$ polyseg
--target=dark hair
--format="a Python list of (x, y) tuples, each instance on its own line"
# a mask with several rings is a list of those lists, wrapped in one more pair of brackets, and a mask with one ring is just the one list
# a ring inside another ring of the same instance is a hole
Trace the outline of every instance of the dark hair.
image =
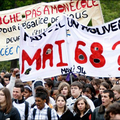
[(79, 76), (78, 80), (81, 81), (85, 82), (85, 84), (87, 80), (85, 76), (81, 75), (82, 76)]
[(79, 98), (78, 98), (74, 105), (74, 110), (77, 114), (81, 115), (80, 111), (77, 106), (78, 102), (82, 100), (84, 100), (85, 105), (85, 109), (84, 114), (89, 108), (90, 110), (90, 106), (85, 98), (81, 97)]
[(28, 85), (25, 85), (24, 87), (24, 91), (26, 88), (27, 91), (32, 92), (32, 88)]
[(109, 105), (105, 112), (105, 116), (104, 114), (105, 120), (110, 120), (110, 113), (114, 114), (112, 115), (120, 114), (120, 103), (118, 102), (114, 102), (114, 103)]
[(39, 92), (41, 93), (37, 93), (36, 92), (35, 97), (41, 98), (42, 100), (46, 100), (47, 94), (43, 93), (45, 92)]
[(35, 81), (34, 85), (34, 89), (36, 89), (36, 87), (41, 86), (43, 86), (43, 82), (41, 81)]
[(109, 98), (113, 98), (114, 100), (114, 92), (111, 90), (104, 90), (103, 93), (109, 93)]
[(95, 96), (96, 94), (95, 90), (92, 84), (85, 84), (85, 88), (83, 92), (87, 92), (87, 88), (89, 88), (91, 92), (92, 96)]
[[(57, 99), (60, 97), (62, 97), (64, 100), (66, 104), (66, 98), (64, 95), (60, 94), (58, 96), (57, 94), (56, 101), (57, 103)], [(57, 112), (58, 110), (58, 108), (56, 104), (54, 107)], [(66, 105), (64, 107), (63, 113), (64, 113), (66, 109)]]
[(51, 98), (54, 92), (54, 90), (58, 90), (58, 88), (57, 87), (53, 87), (50, 93)]
[(53, 81), (49, 78), (48, 78), (44, 79), (44, 80), (48, 86), (48, 87), (52, 87), (51, 88), (55, 85), (53, 85)]
[(36, 95), (37, 93), (41, 93), (41, 92), (45, 94), (46, 94), (46, 103), (49, 104), (49, 95), (47, 91), (44, 87), (40, 86), (36, 87)]
[(91, 82), (92, 85), (100, 86), (101, 82), (101, 80), (99, 79), (93, 79)]
[(109, 85), (109, 89), (111, 89), (113, 87), (112, 83), (109, 79), (105, 79), (105, 83), (106, 81)]
[(71, 85), (72, 86), (78, 86), (80, 88), (78, 89), (83, 89), (83, 84), (78, 81), (74, 81), (76, 82), (72, 82)]
[(19, 88), (20, 88), (22, 94), (23, 91), (24, 93), (24, 84), (21, 82), (16, 82), (14, 87)]
[(0, 88), (0, 92), (1, 91), (4, 93), (5, 97), (6, 105), (2, 107), (1, 105), (0, 110), (8, 114), (10, 111), (12, 107), (12, 101), (10, 91), (9, 92), (8, 88), (3, 87), (5, 88)]
[(4, 86), (5, 86), (5, 82), (3, 78), (0, 76), (0, 83)]
[(103, 86), (107, 89), (109, 89), (109, 84), (107, 82), (103, 82), (99, 85), (102, 86)]
[(5, 73), (4, 78), (9, 78), (10, 81), (10, 78), (11, 74), (6, 74)]

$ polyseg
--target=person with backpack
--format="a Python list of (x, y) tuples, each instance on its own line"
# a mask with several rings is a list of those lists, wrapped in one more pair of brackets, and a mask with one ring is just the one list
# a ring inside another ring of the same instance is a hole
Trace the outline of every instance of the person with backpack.
[(29, 120), (58, 120), (56, 111), (53, 109), (49, 108), (49, 107), (46, 103), (47, 94), (43, 93), (45, 92), (39, 92), (41, 93), (36, 93), (35, 96), (35, 104), (34, 108), (31, 108), (29, 116)]
[(16, 82), (16, 83), (13, 90), (13, 99), (12, 100), (13, 106), (17, 108), (20, 114), (21, 119), (24, 120), (28, 120), (28, 118), (30, 107), (28, 102), (26, 101), (25, 100), (23, 95), (24, 93), (24, 84), (21, 82)]

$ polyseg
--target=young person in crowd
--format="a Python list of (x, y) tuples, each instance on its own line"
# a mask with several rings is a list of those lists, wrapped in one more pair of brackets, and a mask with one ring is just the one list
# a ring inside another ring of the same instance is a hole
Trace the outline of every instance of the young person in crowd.
[(32, 94), (32, 89), (29, 85), (25, 85), (24, 88), (24, 94), (23, 94), (26, 102), (27, 101), (28, 102), (30, 107), (32, 106), (35, 101)]
[(4, 87), (0, 89), (0, 120), (8, 120), (6, 119), (13, 120), (21, 120), (20, 115), (18, 111), (15, 107), (12, 106), (12, 101), (10, 93), (8, 89)]
[(46, 94), (43, 92), (39, 93), (36, 93), (35, 96), (35, 104), (34, 108), (31, 109), (29, 116), (29, 120), (58, 120), (56, 111), (53, 109), (49, 108), (49, 107), (46, 103), (47, 94)]
[(44, 79), (45, 82), (44, 85), (49, 94), (49, 96), (53, 87), (53, 81), (49, 78)]
[(92, 112), (89, 105), (86, 100), (85, 98), (81, 97), (79, 98), (78, 98), (74, 105), (74, 110), (76, 114), (75, 115), (74, 120), (91, 120), (91, 116)]
[(95, 107), (100, 106), (102, 104), (101, 95), (105, 89), (106, 90), (109, 89), (109, 84), (106, 82), (102, 82), (100, 85), (99, 91), (99, 95), (97, 99), (94, 100), (94, 103)]
[[(33, 94), (33, 98), (35, 100), (35, 93), (36, 93), (36, 88), (40, 86), (42, 87), (45, 89), (45, 87), (44, 87), (44, 80), (37, 80), (33, 82), (33, 84), (32, 84), (32, 94)], [(50, 95), (48, 94), (49, 97), (49, 104), (51, 104), (53, 106), (55, 105), (55, 100), (52, 97), (50, 97)], [(49, 93), (47, 92), (47, 93)], [(38, 90), (39, 91), (39, 90)]]
[(16, 81), (16, 83), (13, 90), (13, 106), (17, 108), (20, 114), (22, 120), (27, 120), (29, 113), (29, 108), (30, 110), (29, 103), (25, 101), (23, 94), (24, 94), (24, 86), (22, 82), (18, 82), (18, 84)]
[(0, 74), (0, 77), (3, 78), (4, 78), (4, 76), (6, 73), (3, 69)]
[(113, 104), (109, 105), (105, 112), (105, 120), (120, 120), (120, 103), (114, 102)]
[(108, 106), (113, 102), (114, 98), (114, 94), (112, 90), (104, 90), (101, 95), (102, 103), (99, 107), (96, 107), (92, 114), (92, 120), (104, 120), (105, 108), (106, 110)]
[(58, 87), (53, 87), (51, 91), (50, 95), (55, 101), (58, 93)]
[(71, 97), (70, 85), (66, 82), (61, 82), (58, 87), (58, 94), (62, 94), (68, 99), (70, 97)]
[(111, 90), (113, 90), (115, 98), (115, 101), (120, 103), (120, 85), (114, 85)]
[(57, 111), (58, 120), (73, 120), (73, 115), (71, 111), (67, 108), (66, 103), (66, 97), (64, 95), (60, 94), (59, 94), (56, 99), (56, 103), (55, 107), (56, 113)]
[(96, 97), (97, 99), (99, 95), (99, 91), (100, 85), (102, 81), (99, 79), (93, 79), (91, 82), (91, 83), (93, 86), (96, 92), (95, 98)]
[(10, 78), (11, 74), (7, 74), (9, 73), (5, 74), (3, 78), (4, 80), (5, 86), (7, 86), (9, 84), (10, 80)]
[(24, 98), (27, 99), (32, 96), (32, 89), (29, 85), (25, 85), (24, 88)]
[(72, 112), (73, 112), (73, 108), (74, 104), (78, 98), (82, 96), (83, 97), (85, 98), (90, 106), (91, 110), (93, 111), (95, 108), (93, 103), (92, 100), (91, 100), (87, 97), (83, 95), (82, 94), (83, 84), (82, 84), (78, 81), (74, 81), (76, 82), (72, 82), (71, 85), (71, 97), (67, 99), (67, 106), (71, 111)]
[(93, 88), (92, 84), (85, 84), (85, 86), (83, 90), (83, 95), (87, 96), (89, 98), (93, 101), (98, 98), (95, 97), (96, 93), (94, 87)]
[(36, 88), (36, 93), (41, 93), (41, 92), (46, 94), (46, 104), (51, 108), (53, 108), (53, 104), (50, 103), (50, 98), (52, 97), (50, 97), (48, 92), (44, 87), (40, 86), (39, 86), (37, 87)]

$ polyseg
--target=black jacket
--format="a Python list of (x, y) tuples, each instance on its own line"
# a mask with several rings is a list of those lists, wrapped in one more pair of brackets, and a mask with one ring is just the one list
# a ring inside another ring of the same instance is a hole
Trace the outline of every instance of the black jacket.
[[(79, 114), (77, 114), (74, 116), (74, 120), (87, 120), (91, 120), (91, 118), (92, 112), (90, 108), (81, 118)], [(90, 119), (89, 119), (89, 118), (90, 118)]]
[(7, 120), (5, 119), (10, 118), (10, 120), (21, 120), (20, 115), (17, 109), (18, 108), (13, 107), (12, 108), (8, 114), (6, 114), (1, 111), (0, 112), (0, 120)]
[(96, 107), (100, 106), (102, 104), (101, 95), (99, 95), (98, 98), (93, 101), (95, 106)]
[(73, 114), (72, 113), (68, 108), (63, 114), (60, 118), (57, 114), (58, 117), (58, 120), (73, 120)]

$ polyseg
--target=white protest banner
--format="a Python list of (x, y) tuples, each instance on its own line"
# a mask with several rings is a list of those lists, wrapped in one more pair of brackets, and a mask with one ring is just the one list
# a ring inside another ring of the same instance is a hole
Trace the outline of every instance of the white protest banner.
[[(29, 81), (32, 79), (34, 79), (39, 76), (39, 77), (43, 78), (55, 76), (61, 74), (66, 74), (72, 71), (74, 73), (84, 74), (89, 76), (106, 77), (119, 77), (120, 75), (120, 40), (119, 36), (120, 32), (120, 18), (100, 26), (93, 27), (85, 26), (72, 19), (68, 17), (64, 16), (64, 19), (62, 16), (61, 18), (57, 23), (52, 26), (45, 32), (37, 36), (30, 36), (28, 35), (24, 32), (22, 32), (21, 36), (21, 42), (20, 46), (21, 48), (20, 61), (21, 79), (24, 81)], [(66, 37), (65, 31), (66, 27), (69, 28), (70, 32), (70, 36)], [(60, 66), (56, 65), (60, 64)]]
[[(72, 72), (77, 73), (84, 74), (89, 76), (106, 77), (120, 77), (120, 18), (117, 19), (108, 23), (104, 24), (100, 26), (92, 27), (85, 26), (70, 18), (67, 18), (67, 24), (70, 31), (69, 44), (69, 61), (70, 59), (73, 66), (71, 68)], [(64, 71), (69, 68), (64, 69), (62, 74), (63, 74), (67, 73)]]
[(21, 28), (20, 47), (20, 56), (19, 60), (20, 64), (20, 70), (21, 75), (20, 76), (21, 80), (25, 81), (29, 81), (34, 80), (38, 78), (48, 77), (61, 74), (61, 69), (65, 67), (65, 66), (68, 67), (68, 59), (67, 52), (68, 52), (66, 48), (67, 48), (66, 35), (66, 30), (64, 17), (61, 17), (62, 20), (59, 23), (59, 21), (49, 28), (48, 29), (47, 31), (37, 36), (30, 36)]
[(0, 61), (10, 60), (18, 58), (19, 54), (19, 49), (20, 31), (19, 33), (20, 28), (19, 28), (18, 24), (21, 24), (22, 25), (25, 30), (26, 28), (27, 33), (31, 35), (37, 35), (45, 31), (48, 26), (49, 23), (54, 23), (58, 18), (60, 16), (64, 13), (71, 17), (76, 19), (77, 20), (81, 23), (85, 25), (87, 25), (91, 19), (94, 26), (95, 25), (99, 25), (103, 23), (104, 22), (103, 19), (102, 13), (100, 7), (99, 0), (79, 0), (77, 1), (62, 1), (47, 3), (40, 3), (23, 7), (18, 8), (9, 10), (3, 11), (0, 12), (0, 55)]

